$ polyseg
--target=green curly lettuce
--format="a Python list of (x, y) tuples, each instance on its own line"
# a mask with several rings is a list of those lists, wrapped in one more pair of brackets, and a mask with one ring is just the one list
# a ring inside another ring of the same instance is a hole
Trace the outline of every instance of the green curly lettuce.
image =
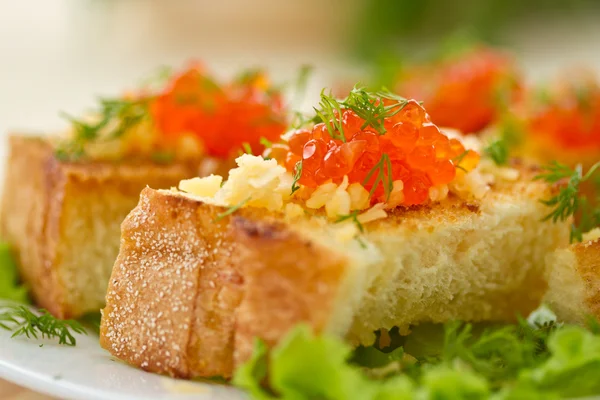
[(363, 399), (370, 400), (403, 399), (430, 400), (461, 399), (491, 399), (498, 400), (575, 398), (600, 394), (600, 338), (596, 323), (589, 328), (555, 323), (555, 317), (546, 309), (541, 309), (527, 320), (521, 319), (514, 325), (476, 325), (454, 322), (442, 326), (430, 324), (415, 328), (410, 336), (402, 337), (392, 330), (391, 347), (381, 349), (376, 346), (352, 348), (339, 339), (325, 335), (315, 335), (305, 326), (296, 327), (270, 352), (264, 343), (257, 340), (253, 357), (238, 370), (233, 381), (235, 385), (248, 391), (252, 398), (261, 400), (282, 399)]

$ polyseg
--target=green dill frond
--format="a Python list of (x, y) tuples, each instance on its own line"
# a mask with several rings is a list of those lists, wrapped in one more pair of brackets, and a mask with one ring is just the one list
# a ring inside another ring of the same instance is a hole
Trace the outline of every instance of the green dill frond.
[(221, 220), (227, 216), (232, 214), (236, 211), (241, 208), (247, 203), (251, 200), (251, 197), (248, 197), (237, 204), (230, 207), (225, 211), (221, 213), (217, 214), (216, 218), (214, 220), (215, 222)]
[(367, 185), (373, 176), (375, 176), (375, 181), (373, 185), (369, 194), (369, 197), (372, 197), (375, 191), (380, 184), (383, 186), (386, 202), (389, 198), (393, 189), (393, 181), (391, 160), (387, 154), (383, 153), (379, 161), (368, 173), (363, 182), (363, 186)]
[(330, 136), (334, 139), (340, 140), (344, 143), (346, 141), (342, 119), (342, 104), (330, 94), (326, 94), (324, 89), (320, 93), (321, 99), (318, 107), (314, 108), (316, 115), (325, 125)]
[(544, 220), (552, 220), (553, 222), (564, 221), (573, 216), (580, 215), (579, 223), (572, 225), (570, 238), (571, 242), (582, 241), (584, 233), (600, 225), (600, 209), (591, 205), (586, 197), (580, 193), (580, 184), (591, 179), (600, 166), (600, 162), (596, 163), (589, 169), (584, 176), (581, 165), (579, 165), (573, 169), (566, 165), (554, 161), (542, 168), (543, 172), (535, 177), (536, 180), (543, 180), (551, 184), (565, 183), (559, 190), (558, 194), (548, 199), (541, 200), (542, 203), (552, 208), (552, 211), (544, 217)]
[[(355, 86), (347, 97), (342, 103), (344, 107), (353, 111), (361, 118), (366, 121), (361, 128), (364, 129), (370, 126), (381, 135), (387, 133), (384, 124), (385, 119), (394, 116), (404, 108), (408, 102), (403, 98), (393, 94), (385, 89), (377, 92), (369, 92), (363, 87)], [(391, 100), (391, 104), (384, 104), (384, 100)]]
[(485, 146), (484, 152), (493, 160), (495, 164), (499, 166), (507, 164), (509, 157), (509, 147), (507, 142), (503, 139), (499, 139), (492, 142), (486, 147)]
[(60, 345), (76, 346), (76, 339), (72, 333), (84, 334), (88, 334), (79, 322), (72, 320), (60, 320), (51, 315), (45, 310), (40, 310), (41, 315), (37, 315), (24, 306), (9, 306), (0, 308), (0, 328), (13, 332), (12, 337), (24, 336), (37, 339), (39, 337), (43, 338), (58, 339)]
[(292, 196), (298, 189), (299, 191), (300, 187), (298, 184), (299, 180), (300, 180), (302, 175), (303, 165), (302, 161), (298, 161), (295, 165), (294, 170), (294, 174), (293, 178), (294, 178), (292, 185), (291, 192)]
[(360, 221), (358, 219), (358, 215), (360, 214), (360, 210), (356, 210), (349, 213), (351, 214), (343, 215), (339, 216), (335, 221), (335, 223), (339, 223), (350, 220), (355, 224), (361, 233), (364, 233), (364, 227)]
[(85, 144), (92, 141), (117, 139), (148, 116), (148, 99), (131, 100), (125, 99), (115, 99), (99, 98), (99, 108), (93, 113), (97, 116), (97, 121), (91, 122), (79, 120), (63, 112), (59, 114), (70, 122), (73, 127), (75, 135), (72, 139), (62, 144), (58, 147), (56, 152), (57, 156), (65, 160), (78, 158), (84, 155)]
[(248, 154), (253, 155), (253, 152), (251, 147), (249, 143), (248, 142), (244, 142), (243, 144), (242, 142), (242, 146), (245, 154)]

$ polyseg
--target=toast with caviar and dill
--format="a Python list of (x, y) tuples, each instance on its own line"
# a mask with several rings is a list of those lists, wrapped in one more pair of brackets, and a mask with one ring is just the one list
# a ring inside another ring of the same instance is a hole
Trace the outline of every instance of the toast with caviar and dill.
[(544, 257), (567, 240), (567, 225), (541, 221), (548, 211), (538, 200), (553, 190), (542, 183), (529, 181), (529, 171), (522, 171), (524, 176), (517, 182), (495, 187), (483, 200), (467, 201), (451, 196), (438, 204), (393, 210), (387, 218), (364, 224), (363, 245), (347, 235), (340, 226), (316, 217), (302, 216), (290, 221), (280, 215), (251, 207), (244, 208), (218, 219), (228, 208), (211, 205), (179, 193), (144, 189), (138, 205), (123, 223), (121, 247), (110, 283), (102, 322), (101, 344), (114, 355), (146, 370), (183, 377), (231, 375), (234, 367), (251, 355), (254, 336), (272, 345), (297, 323), (307, 323), (317, 331), (337, 334), (354, 343), (372, 344), (375, 330), (399, 326), (404, 332), (413, 324), (454, 320), (479, 321), (511, 321), (519, 314), (526, 315), (538, 306), (547, 286), (544, 277)]
[[(144, 187), (167, 188), (176, 185), (182, 179), (214, 173), (226, 174), (231, 166), (233, 157), (243, 146), (261, 150), (260, 138), (271, 140), (279, 137), (284, 129), (280, 94), (276, 91), (268, 91), (263, 74), (257, 71), (226, 85), (218, 85), (196, 64), (188, 69), (172, 76), (155, 93), (144, 89), (137, 94), (115, 99), (101, 99), (92, 116), (79, 120), (71, 118), (71, 130), (67, 136), (42, 139), (14, 136), (9, 141), (10, 153), (3, 197), (1, 225), (2, 236), (11, 246), (16, 254), (23, 281), (30, 290), (33, 300), (59, 318), (76, 318), (88, 312), (97, 312), (103, 307), (109, 278), (119, 249), (120, 224), (138, 201), (140, 192)], [(245, 115), (236, 116), (240, 107), (244, 107)], [(207, 112), (205, 102), (213, 103), (213, 108)]]
[[(496, 167), (479, 159), (477, 151), (467, 144), (476, 138), (460, 140), (434, 126), (417, 102), (355, 89), (346, 100), (338, 101), (323, 94), (319, 111), (322, 122), (284, 136), (284, 145), (270, 149), (268, 159), (247, 154), (238, 158), (226, 181), (217, 176), (182, 181), (176, 191), (144, 189), (138, 205), (123, 222), (120, 251), (111, 276), (101, 327), (101, 345), (115, 356), (145, 370), (181, 377), (231, 376), (237, 366), (249, 358), (256, 337), (273, 346), (293, 327), (304, 322), (317, 332), (324, 332), (342, 337), (352, 344), (373, 344), (376, 330), (396, 328), (407, 334), (411, 326), (427, 322), (464, 321), (511, 321), (536, 309), (546, 291), (545, 266), (547, 254), (568, 243), (568, 220), (556, 223), (543, 220), (549, 209), (539, 201), (554, 194), (559, 188), (534, 179), (537, 169), (516, 163), (513, 167)], [(360, 98), (369, 102), (373, 108), (382, 105), (380, 118), (362, 114), (373, 122), (367, 130), (361, 119)], [(351, 168), (343, 162), (350, 156)], [(434, 158), (426, 158), (430, 148)], [(363, 168), (373, 162), (371, 170)]]

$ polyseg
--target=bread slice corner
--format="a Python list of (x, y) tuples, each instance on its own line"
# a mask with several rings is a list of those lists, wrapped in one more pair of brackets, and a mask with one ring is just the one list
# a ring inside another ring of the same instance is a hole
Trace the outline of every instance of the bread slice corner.
[(197, 166), (180, 164), (162, 165), (147, 163), (69, 162), (58, 159), (48, 141), (42, 138), (12, 135), (9, 139), (9, 152), (0, 219), (2, 239), (8, 241), (15, 251), (22, 277), (36, 303), (60, 318), (76, 318), (87, 312), (97, 312), (104, 304), (105, 295), (114, 260), (118, 254), (121, 222), (138, 201), (140, 190), (148, 185), (160, 188), (178, 184), (179, 180), (197, 175)]
[(600, 237), (591, 238), (580, 243), (572, 244), (548, 254), (548, 267), (547, 276), (549, 287), (545, 300), (560, 320), (570, 322), (583, 324), (589, 322), (588, 318), (595, 318), (600, 320)]

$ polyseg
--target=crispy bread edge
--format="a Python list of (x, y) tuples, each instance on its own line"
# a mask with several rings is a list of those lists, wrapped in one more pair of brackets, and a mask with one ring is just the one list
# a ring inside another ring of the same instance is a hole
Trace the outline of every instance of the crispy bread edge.
[(223, 209), (178, 196), (168, 195), (146, 188), (141, 194), (140, 202), (122, 224), (121, 250), (113, 269), (101, 326), (101, 345), (115, 356), (143, 369), (179, 377), (208, 376), (231, 376), (235, 366), (250, 357), (256, 336), (271, 344), (298, 323), (305, 322), (318, 331), (326, 325), (347, 259), (300, 237), (276, 220), (265, 216), (263, 210), (243, 209), (233, 218), (216, 219)]

